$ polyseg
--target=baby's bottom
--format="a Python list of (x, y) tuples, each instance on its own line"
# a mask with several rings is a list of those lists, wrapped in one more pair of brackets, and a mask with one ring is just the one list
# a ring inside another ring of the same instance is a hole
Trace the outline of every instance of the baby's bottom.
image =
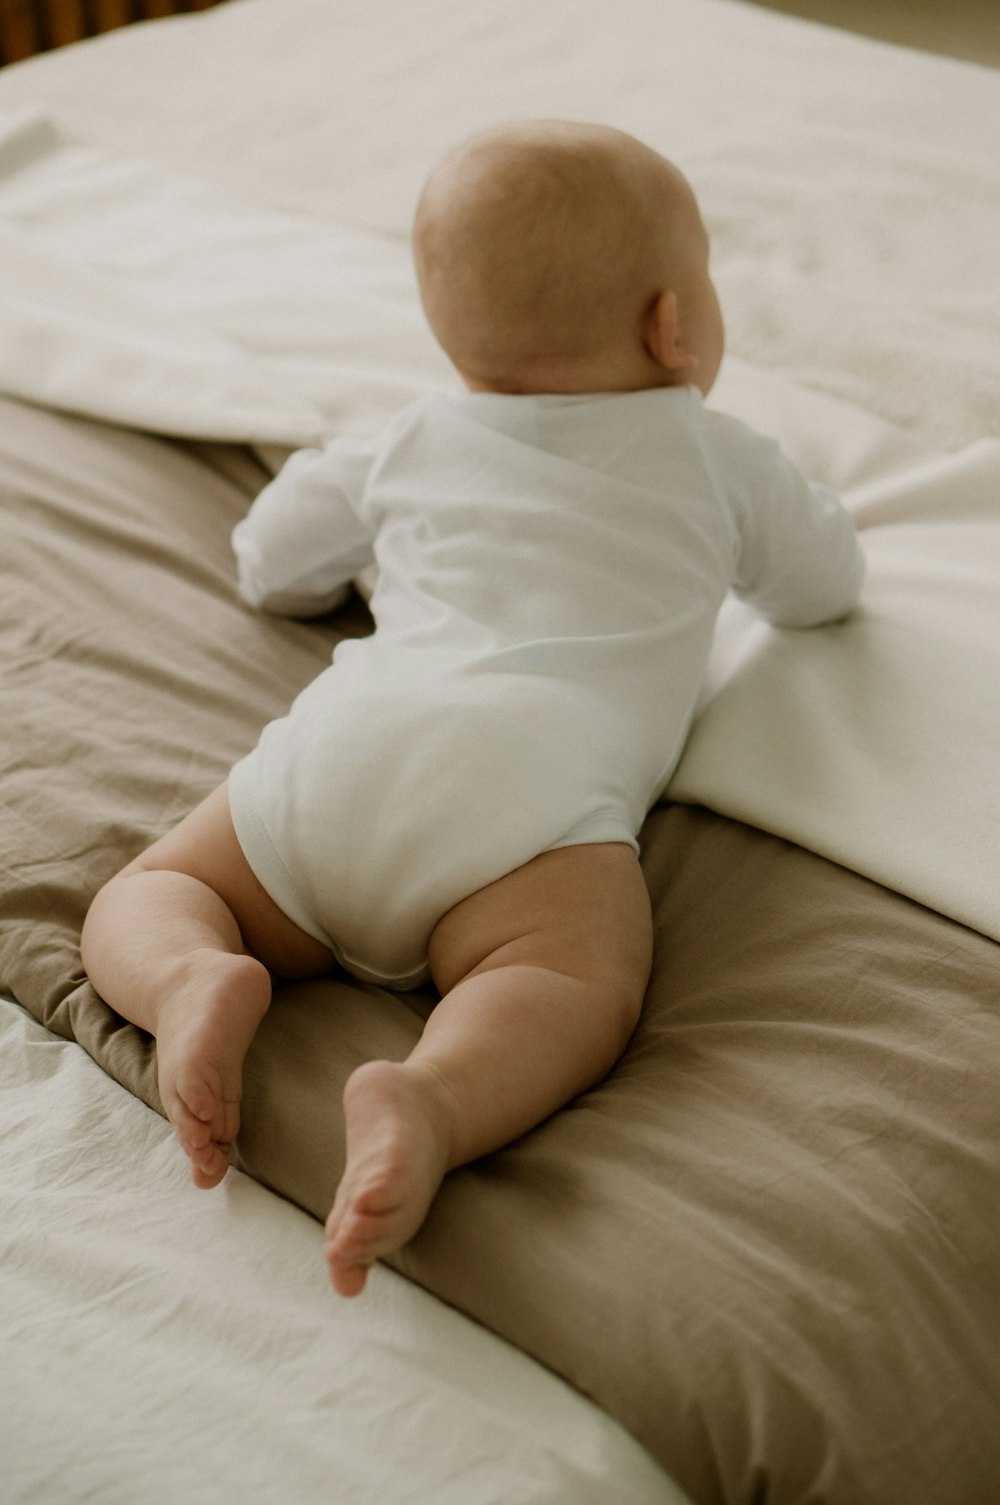
[[(345, 1296), (361, 1291), (372, 1262), (404, 1244), (418, 1230), (447, 1171), (511, 1142), (607, 1073), (618, 1058), (636, 1023), (651, 964), (651, 925), (648, 897), (634, 851), (623, 843), (571, 846), (547, 852), (457, 904), (437, 923), (428, 948), (433, 979), (442, 996), (406, 1062), (369, 1062), (352, 1073), (345, 1088), (347, 1162), (326, 1227), (326, 1253), (333, 1285)], [(156, 1036), (160, 1097), (201, 1187), (221, 1182), (238, 1126), (244, 1057), (271, 997), (271, 974), (288, 978), (320, 975), (333, 965), (330, 951), (291, 922), (258, 884), (235, 838), (225, 785), (102, 889), (87, 916), (82, 941), (83, 962), (96, 989), (122, 1015)]]

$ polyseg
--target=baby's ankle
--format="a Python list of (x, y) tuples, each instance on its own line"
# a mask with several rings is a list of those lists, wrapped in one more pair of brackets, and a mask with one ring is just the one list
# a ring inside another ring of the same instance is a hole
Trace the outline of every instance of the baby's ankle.
[(175, 958), (169, 968), (162, 974), (158, 991), (163, 1001), (162, 1006), (170, 1007), (172, 1001), (179, 1003), (194, 1000), (209, 1004), (230, 997), (238, 997), (242, 1010), (255, 1002), (262, 1016), (270, 1001), (272, 987), (270, 975), (265, 967), (250, 955), (228, 952), (208, 946), (193, 949)]
[(435, 1061), (411, 1057), (404, 1065), (416, 1088), (420, 1091), (446, 1157), (447, 1169), (452, 1170), (467, 1162), (470, 1157), (465, 1148), (468, 1136), (460, 1105), (459, 1095), (447, 1074)]
[(350, 1113), (352, 1105), (362, 1099), (381, 1099), (385, 1113), (391, 1114), (396, 1106), (408, 1114), (416, 1106), (446, 1158), (448, 1170), (463, 1162), (452, 1158), (460, 1138), (456, 1098), (444, 1075), (434, 1063), (411, 1058), (404, 1062), (370, 1061), (357, 1068), (348, 1079), (344, 1092), (344, 1107)]

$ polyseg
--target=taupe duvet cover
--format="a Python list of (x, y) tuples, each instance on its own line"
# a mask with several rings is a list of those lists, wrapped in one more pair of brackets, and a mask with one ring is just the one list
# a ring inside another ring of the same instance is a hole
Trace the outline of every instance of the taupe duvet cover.
[[(988, 1505), (1000, 1474), (1000, 1020), (996, 944), (794, 846), (703, 810), (676, 805), (653, 811), (641, 839), (656, 921), (656, 964), (643, 1017), (629, 1049), (609, 1079), (512, 1147), (450, 1176), (420, 1236), (393, 1261), (397, 1269), (543, 1361), (623, 1422), (697, 1501)], [(228, 533), (265, 477), (247, 452), (170, 443), (4, 401), (0, 403), (0, 669), (4, 692), (0, 834), (0, 983), (54, 1031), (77, 1039), (124, 1086), (157, 1108), (152, 1042), (105, 1008), (83, 979), (76, 940), (89, 899), (103, 880), (201, 798), (327, 660), (335, 639), (368, 628), (361, 601), (314, 625), (258, 617), (235, 600)], [(251, 1174), (322, 1219), (340, 1173), (340, 1085), (358, 1060), (407, 1051), (434, 994), (395, 995), (340, 977), (280, 989), (250, 1057), (238, 1161)]]

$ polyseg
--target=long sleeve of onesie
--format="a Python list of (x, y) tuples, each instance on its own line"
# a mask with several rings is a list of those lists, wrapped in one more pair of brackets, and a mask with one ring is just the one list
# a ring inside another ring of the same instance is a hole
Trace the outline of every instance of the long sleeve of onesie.
[(710, 426), (717, 429), (711, 438), (724, 455), (737, 440), (739, 448), (725, 468), (724, 496), (736, 520), (739, 538), (733, 591), (774, 625), (784, 627), (809, 627), (837, 620), (856, 607), (864, 576), (864, 558), (851, 517), (833, 492), (807, 480), (783, 454), (776, 441), (757, 434), (732, 419), (705, 412)]
[(350, 580), (372, 560), (373, 538), (357, 510), (373, 462), (373, 444), (340, 438), (321, 450), (307, 449), (294, 453), (273, 481), (263, 489), (233, 533), (240, 595), (253, 607), (284, 615), (302, 617), (321, 615), (337, 606), (346, 595)]

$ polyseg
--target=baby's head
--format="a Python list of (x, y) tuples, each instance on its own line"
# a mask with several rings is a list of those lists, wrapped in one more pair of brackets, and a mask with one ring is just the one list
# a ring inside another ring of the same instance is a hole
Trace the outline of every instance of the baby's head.
[(693, 192), (677, 168), (631, 136), (611, 128), (556, 121), (531, 121), (499, 127), (472, 137), (447, 154), (425, 184), (414, 222), (414, 254), (424, 307), (434, 334), (470, 388), (514, 393), (630, 390), (691, 382), (707, 393), (717, 374), (723, 347), (722, 320), (708, 269), (708, 240)]

